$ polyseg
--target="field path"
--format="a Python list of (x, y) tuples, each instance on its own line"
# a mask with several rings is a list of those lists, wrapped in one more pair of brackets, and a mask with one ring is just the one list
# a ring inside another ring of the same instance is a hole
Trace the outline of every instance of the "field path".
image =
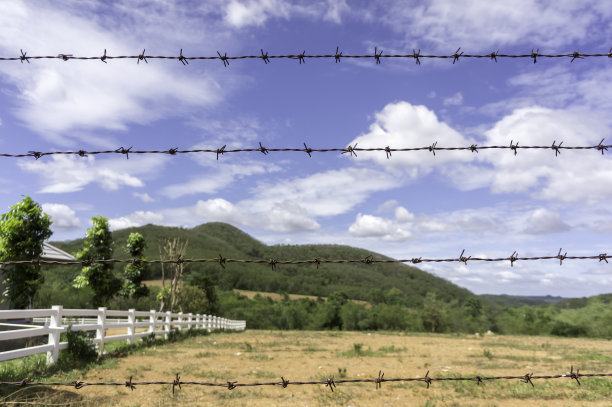
[[(499, 336), (452, 335), (425, 335), (392, 333), (320, 332), (304, 331), (250, 331), (239, 333), (216, 333), (144, 350), (132, 355), (106, 363), (110, 366), (89, 371), (82, 381), (125, 381), (132, 375), (134, 381), (173, 380), (177, 372), (183, 380), (225, 383), (236, 380), (242, 383), (280, 381), (281, 376), (289, 380), (322, 380), (328, 377), (373, 378), (382, 370), (386, 378), (401, 377), (422, 377), (428, 369), (431, 376), (458, 374), (467, 376), (486, 375), (560, 374), (569, 370), (570, 364), (580, 368), (583, 373), (612, 372), (612, 341), (597, 340)], [(382, 389), (376, 390), (374, 384), (339, 384), (333, 393), (324, 385), (237, 388), (231, 391), (223, 388), (184, 386), (173, 395), (170, 385), (137, 386), (133, 392), (124, 387), (87, 387), (79, 390), (62, 388), (48, 399), (73, 400), (75, 405), (168, 406), (180, 405), (227, 406), (451, 406), (462, 405), (485, 406), (563, 406), (570, 405), (595, 406), (612, 404), (612, 379), (583, 378), (581, 387), (569, 379), (535, 381), (535, 388), (515, 380), (490, 382), (479, 386), (472, 382), (436, 382), (428, 390), (424, 383), (383, 383)]]

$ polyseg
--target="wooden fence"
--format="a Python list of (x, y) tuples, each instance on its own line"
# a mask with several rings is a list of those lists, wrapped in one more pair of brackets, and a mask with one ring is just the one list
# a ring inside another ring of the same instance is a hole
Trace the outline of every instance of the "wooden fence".
[[(163, 335), (166, 339), (173, 328), (180, 330), (205, 330), (209, 332), (223, 330), (243, 331), (246, 327), (246, 321), (237, 321), (209, 315), (148, 311), (137, 311), (133, 309), (126, 311), (108, 310), (104, 307), (93, 309), (65, 309), (61, 306), (54, 306), (50, 309), (6, 310), (0, 311), (0, 327), (7, 330), (0, 331), (0, 341), (5, 341), (48, 336), (47, 344), (22, 348), (0, 352), (0, 361), (8, 360), (47, 352), (47, 364), (57, 363), (59, 350), (67, 348), (68, 343), (59, 341), (61, 333), (67, 332), (69, 325), (73, 331), (96, 331), (93, 341), (101, 355), (104, 351), (104, 343), (123, 340), (132, 345), (135, 339), (151, 335)], [(107, 330), (127, 329), (125, 334), (107, 335)], [(37, 322), (44, 325), (35, 325)], [(142, 328), (146, 329), (138, 333)]]

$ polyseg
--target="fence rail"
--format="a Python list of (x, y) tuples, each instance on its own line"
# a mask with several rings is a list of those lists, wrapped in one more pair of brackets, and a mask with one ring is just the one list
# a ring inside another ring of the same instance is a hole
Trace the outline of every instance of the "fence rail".
[[(127, 311), (107, 310), (105, 306), (97, 309), (65, 309), (61, 306), (54, 306), (50, 309), (22, 310), (6, 310), (0, 311), (0, 320), (23, 320), (32, 319), (32, 323), (42, 323), (42, 326), (30, 324), (6, 322), (0, 324), (3, 328), (18, 328), (0, 332), (0, 341), (48, 336), (48, 343), (44, 345), (25, 347), (8, 351), (0, 352), (0, 361), (14, 359), (41, 353), (47, 353), (47, 364), (57, 363), (59, 351), (67, 348), (68, 342), (60, 342), (60, 335), (70, 329), (74, 331), (95, 331), (96, 335), (93, 341), (101, 355), (104, 351), (104, 344), (110, 342), (124, 340), (129, 344), (133, 344), (137, 338), (153, 335), (163, 335), (167, 339), (172, 329), (185, 330), (205, 330), (209, 332), (218, 330), (241, 331), (246, 328), (246, 321), (231, 320), (217, 316), (188, 313), (178, 313), (150, 311), (137, 311), (133, 309)], [(126, 333), (117, 335), (107, 335), (106, 329), (122, 329), (126, 329)], [(137, 332), (137, 328), (147, 327), (146, 331)], [(119, 317), (113, 319), (107, 317)]]

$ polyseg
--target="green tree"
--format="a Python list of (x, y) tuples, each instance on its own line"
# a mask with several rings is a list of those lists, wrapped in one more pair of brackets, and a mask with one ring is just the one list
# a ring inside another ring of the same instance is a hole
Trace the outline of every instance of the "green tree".
[[(9, 212), (1, 215), (0, 220), (0, 260), (6, 261), (11, 260), (26, 260), (40, 258), (43, 252), (43, 242), (49, 238), (52, 233), (50, 229), (51, 223), (49, 216), (43, 213), (41, 206), (29, 197), (25, 196), (22, 201), (9, 208)], [(6, 288), (4, 300), (8, 299), (12, 307), (21, 308), (31, 307), (36, 293), (43, 280), (39, 264), (17, 264), (2, 267), (3, 282)]]
[(197, 312), (208, 314), (215, 314), (219, 312), (219, 301), (216, 286), (213, 280), (209, 275), (208, 271), (199, 272), (191, 274), (189, 281), (189, 285), (195, 286), (201, 289), (205, 293), (205, 297), (207, 301), (206, 308)]
[[(141, 262), (133, 262), (125, 265), (124, 270), (124, 279), (120, 294), (125, 297), (130, 297), (137, 298), (145, 296), (148, 294), (148, 288), (141, 285), (144, 275), (148, 268), (148, 264)], [(142, 234), (135, 232), (137, 233), (132, 233), (128, 236), (125, 249), (132, 259), (145, 260), (144, 251), (146, 247), (146, 243)]]
[[(74, 285), (77, 289), (88, 286), (94, 291), (94, 296), (92, 300), (94, 306), (100, 306), (106, 304), (110, 298), (120, 290), (122, 281), (113, 274), (113, 263), (92, 263), (82, 268), (81, 273), (75, 278)], [(107, 260), (112, 258), (113, 248), (113, 241), (109, 226), (108, 221), (104, 216), (92, 217), (93, 226), (87, 230), (85, 239), (83, 249), (76, 254), (77, 259), (82, 260)]]
[(438, 300), (436, 294), (431, 292), (428, 292), (424, 301), (422, 317), (424, 327), (432, 332), (440, 332), (444, 324), (446, 313), (446, 309), (445, 304)]
[(466, 302), (464, 305), (466, 311), (470, 316), (475, 318), (480, 316), (481, 314), (482, 316), (482, 304), (478, 298), (476, 297), (470, 297)]

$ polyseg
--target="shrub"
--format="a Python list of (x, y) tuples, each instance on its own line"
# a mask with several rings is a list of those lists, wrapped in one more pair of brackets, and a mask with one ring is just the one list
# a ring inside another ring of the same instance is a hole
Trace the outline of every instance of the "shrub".
[(96, 359), (97, 353), (86, 331), (73, 331), (71, 326), (69, 326), (66, 333), (68, 345), (66, 355), (69, 360), (77, 364), (90, 362)]

